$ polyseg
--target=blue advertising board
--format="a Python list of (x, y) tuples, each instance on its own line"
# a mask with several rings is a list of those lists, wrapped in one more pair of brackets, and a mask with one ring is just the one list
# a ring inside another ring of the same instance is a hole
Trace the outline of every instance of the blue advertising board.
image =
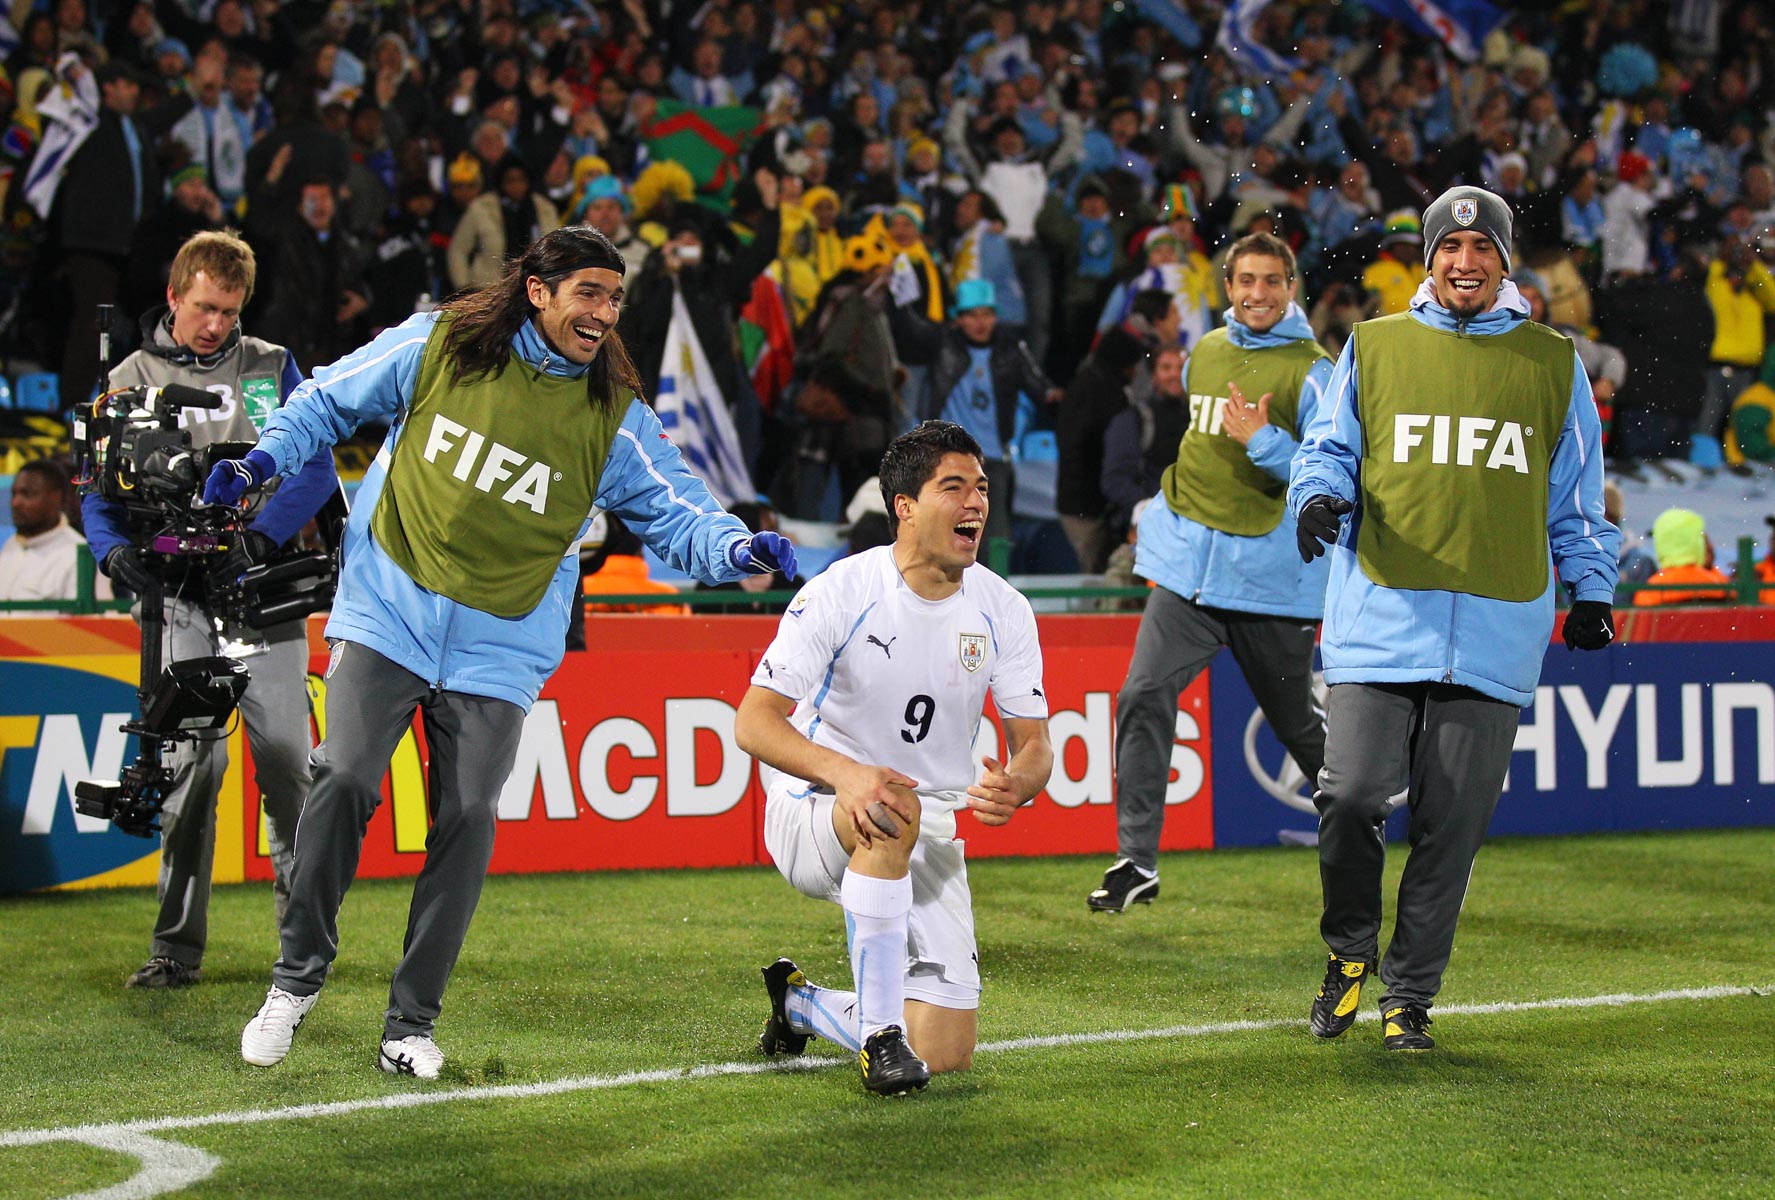
[[(1764, 642), (1660, 642), (1618, 645), (1600, 653), (1573, 653), (1556, 643), (1547, 652), (1534, 702), (1523, 711), (1506, 787), (1492, 824), (1492, 834), (1555, 834), (1603, 831), (1775, 825), (1775, 671), (1775, 644)], [(1214, 773), (1214, 843), (1218, 846), (1274, 845), (1286, 832), (1315, 829), (1306, 784), (1264, 722), (1236, 664), (1224, 653), (1211, 666)], [(1403, 836), (1403, 813), (1389, 822), (1389, 837)]]

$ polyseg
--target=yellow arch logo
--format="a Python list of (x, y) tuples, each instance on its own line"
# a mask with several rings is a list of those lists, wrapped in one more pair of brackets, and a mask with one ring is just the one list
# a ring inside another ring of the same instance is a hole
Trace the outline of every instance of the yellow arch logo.
[[(389, 766), (390, 794), (394, 827), (395, 848), (396, 852), (420, 852), (424, 850), (429, 824), (424, 774), (415, 733), (410, 727), (403, 735), (394, 752)], [(311, 710), (315, 724), (318, 741), (324, 741), (326, 734), (326, 681), (322, 676), (311, 672), (306, 678)], [(257, 831), (257, 852), (262, 858), (270, 855), (267, 819), (261, 808)]]

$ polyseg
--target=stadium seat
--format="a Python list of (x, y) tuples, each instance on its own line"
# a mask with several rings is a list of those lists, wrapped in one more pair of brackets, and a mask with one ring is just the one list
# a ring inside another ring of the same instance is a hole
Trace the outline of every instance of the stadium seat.
[(59, 382), (57, 374), (45, 372), (20, 375), (15, 388), (15, 406), (22, 411), (55, 413), (59, 408)]

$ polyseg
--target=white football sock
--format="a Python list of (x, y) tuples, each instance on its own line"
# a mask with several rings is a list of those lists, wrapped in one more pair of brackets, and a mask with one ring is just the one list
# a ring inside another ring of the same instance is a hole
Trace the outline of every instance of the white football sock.
[(910, 875), (892, 880), (863, 876), (847, 869), (841, 885), (841, 899), (845, 915), (858, 1002), (854, 1025), (859, 1043), (887, 1025), (904, 1026), (905, 973), (908, 947), (908, 918), (913, 900)]
[(790, 987), (786, 999), (785, 1008), (791, 1028), (797, 1033), (810, 1034), (844, 1046), (853, 1051), (860, 1050), (861, 1044), (857, 1036), (857, 994), (850, 991), (840, 991), (808, 983)]

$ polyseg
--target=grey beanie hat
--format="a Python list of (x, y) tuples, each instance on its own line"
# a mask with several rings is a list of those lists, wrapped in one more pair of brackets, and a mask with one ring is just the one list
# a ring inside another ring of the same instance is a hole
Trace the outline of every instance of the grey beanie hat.
[(1451, 232), (1469, 229), (1486, 235), (1499, 250), (1506, 275), (1511, 271), (1512, 251), (1512, 213), (1507, 203), (1499, 196), (1481, 187), (1464, 185), (1450, 188), (1428, 206), (1423, 213), (1424, 263), (1428, 271), (1436, 246)]

